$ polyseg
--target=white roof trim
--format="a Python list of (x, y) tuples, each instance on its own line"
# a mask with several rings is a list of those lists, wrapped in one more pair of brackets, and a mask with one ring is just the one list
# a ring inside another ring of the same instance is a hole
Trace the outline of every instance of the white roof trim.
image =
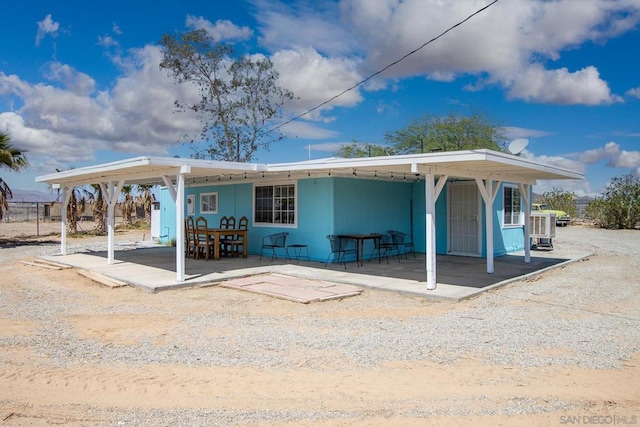
[(581, 179), (585, 177), (580, 173), (508, 154), (485, 149), (474, 150), (360, 158), (330, 158), (297, 162), (267, 164), (230, 162), (222, 161), (144, 156), (69, 170), (37, 177), (35, 181), (69, 186), (124, 180), (135, 183), (152, 182), (164, 176), (175, 176), (181, 172), (188, 178), (261, 172), (275, 174), (286, 172), (307, 172), (335, 170), (348, 170), (390, 172), (401, 174), (431, 173), (456, 177), (491, 179), (523, 183), (533, 183), (540, 179)]

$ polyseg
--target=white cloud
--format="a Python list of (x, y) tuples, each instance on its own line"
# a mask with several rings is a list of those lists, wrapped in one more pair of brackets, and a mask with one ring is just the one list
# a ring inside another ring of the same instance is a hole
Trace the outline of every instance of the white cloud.
[(640, 176), (640, 151), (634, 151), (622, 150), (617, 142), (608, 142), (604, 147), (588, 150), (575, 156), (578, 160), (588, 164), (598, 163), (606, 160), (606, 167), (630, 169), (632, 172)]
[(534, 138), (539, 137), (543, 137), (553, 135), (553, 133), (547, 131), (532, 129), (511, 126), (509, 127), (504, 127), (505, 136), (508, 140), (512, 140), (522, 138), (527, 138), (532, 137)]
[[(589, 182), (584, 178), (579, 180), (541, 180), (534, 186), (533, 191), (540, 194), (558, 188), (568, 192), (574, 193), (578, 196), (594, 196), (593, 192)], [(587, 165), (579, 160), (575, 160), (562, 156), (545, 156), (547, 155), (538, 156), (529, 150), (524, 150), (521, 155), (525, 158), (556, 167), (571, 170), (583, 174), (587, 171)]]
[[(618, 102), (622, 99), (611, 92), (607, 82), (593, 65), (587, 63), (575, 71), (553, 66), (551, 62), (559, 60), (563, 51), (575, 48), (587, 42), (601, 43), (635, 27), (640, 21), (640, 3), (633, 0), (613, 1), (605, 0), (576, 1), (513, 0), (498, 3), (386, 71), (383, 76), (369, 83), (368, 89), (380, 89), (384, 78), (391, 80), (411, 76), (423, 76), (440, 81), (451, 81), (464, 74), (476, 76), (477, 82), (467, 85), (468, 89), (479, 89), (489, 84), (503, 85), (511, 97), (539, 103), (595, 105)], [(484, 6), (488, 2), (427, 0), (383, 1), (354, 0), (340, 2), (340, 14), (322, 9), (310, 9), (305, 2), (286, 4), (279, 2), (255, 1), (259, 8), (256, 17), (261, 24), (262, 42), (271, 49), (293, 49), (297, 46), (310, 46), (328, 56), (346, 56), (356, 60), (359, 74), (366, 76), (387, 66)]]
[(636, 88), (631, 89), (626, 92), (626, 95), (631, 97), (640, 98), (640, 87), (636, 87)]
[[(46, 158), (55, 159), (62, 165), (91, 160), (97, 150), (109, 150), (118, 152), (142, 154), (166, 154), (168, 148), (176, 145), (179, 138), (186, 133), (192, 134), (200, 130), (200, 122), (191, 114), (174, 114), (174, 100), (198, 96), (195, 88), (175, 85), (165, 72), (159, 69), (161, 53), (157, 46), (148, 46), (131, 52), (128, 57), (119, 59), (124, 71), (110, 91), (96, 92), (94, 79), (64, 64), (52, 63), (45, 75), (51, 82), (32, 84), (14, 75), (6, 75), (0, 71), (0, 94), (10, 95), (21, 100), (21, 107), (15, 111), (0, 114), (0, 130), (9, 132), (15, 145), (27, 150), (36, 163)], [(62, 83), (61, 87), (55, 87), (55, 83)]]
[(353, 53), (356, 46), (356, 42), (351, 35), (348, 26), (339, 20), (340, 12), (336, 3), (330, 2), (299, 3), (286, 4), (275, 1), (255, 1), (260, 9), (255, 16), (258, 21), (261, 34), (259, 39), (262, 45), (272, 50), (286, 50), (298, 46), (312, 46), (316, 50), (328, 56), (341, 56)]
[(282, 127), (281, 130), (287, 137), (291, 138), (314, 139), (322, 139), (331, 138), (337, 136), (338, 132), (329, 129), (323, 128), (307, 121), (302, 121), (298, 120), (287, 124)]
[(89, 95), (95, 91), (95, 80), (86, 74), (77, 71), (68, 65), (62, 64), (58, 62), (51, 62), (45, 72), (46, 78), (51, 81), (57, 81), (63, 84), (66, 89), (77, 95)]
[(186, 27), (192, 29), (204, 29), (210, 37), (217, 41), (234, 40), (238, 41), (251, 39), (253, 32), (249, 27), (244, 26), (240, 27), (227, 20), (217, 20), (215, 24), (213, 24), (208, 20), (203, 17), (199, 17), (188, 15), (186, 19)]
[[(296, 98), (288, 104), (287, 108), (295, 113), (300, 113), (318, 105), (357, 83), (361, 78), (356, 69), (356, 63), (352, 60), (344, 58), (326, 58), (310, 47), (279, 51), (271, 57), (274, 67), (280, 75), (279, 84), (293, 92)], [(304, 118), (316, 120), (320, 119), (319, 111), (328, 110), (338, 106), (345, 107), (354, 106), (362, 100), (359, 88), (346, 93)]]
[[(524, 157), (554, 166), (573, 170), (585, 174), (588, 172), (590, 165), (601, 162), (606, 162), (606, 167), (626, 169), (625, 173), (630, 173), (640, 176), (640, 151), (632, 151), (622, 150), (617, 142), (608, 142), (602, 147), (586, 150), (580, 153), (570, 153), (563, 156), (537, 156), (526, 150), (522, 153)], [(597, 194), (593, 192), (588, 181), (584, 180), (553, 180), (551, 181), (541, 181), (536, 187), (535, 192), (541, 192), (548, 191), (554, 188), (561, 188), (566, 191), (570, 191), (575, 193), (579, 196), (593, 196)]]
[(587, 150), (582, 153), (577, 154), (576, 156), (578, 160), (586, 163), (591, 164), (599, 162), (605, 159), (611, 158), (618, 155), (620, 152), (620, 148), (618, 143), (612, 142), (608, 142), (605, 146), (600, 148)]
[(108, 36), (98, 36), (98, 45), (108, 49), (115, 47), (118, 47), (118, 42), (111, 36), (106, 35)]
[(57, 22), (53, 21), (51, 13), (49, 14), (41, 21), (37, 21), (37, 32), (35, 41), (35, 45), (39, 46), (41, 41), (46, 35), (50, 35), (52, 37), (57, 37), (60, 24)]
[(598, 70), (594, 67), (590, 66), (572, 73), (565, 68), (554, 70), (547, 70), (539, 65), (531, 65), (509, 83), (508, 97), (520, 99), (530, 102), (567, 105), (579, 104), (586, 105), (594, 105), (609, 104), (617, 102), (622, 102), (622, 98), (611, 94), (608, 84), (600, 78)]
[(118, 24), (114, 22), (113, 21), (112, 28), (112, 32), (117, 35), (122, 35), (122, 32)]

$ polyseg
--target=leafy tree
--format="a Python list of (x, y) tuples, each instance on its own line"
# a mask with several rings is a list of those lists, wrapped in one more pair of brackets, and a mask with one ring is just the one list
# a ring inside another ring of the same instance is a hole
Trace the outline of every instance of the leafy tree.
[[(28, 162), (23, 151), (11, 145), (9, 135), (0, 132), (0, 169), (5, 168), (16, 171), (28, 168)], [(8, 199), (12, 198), (12, 192), (6, 181), (0, 178), (0, 220), (4, 218), (4, 214), (8, 209)]]
[(143, 209), (145, 213), (145, 219), (148, 224), (152, 223), (151, 222), (151, 215), (152, 205), (155, 200), (155, 196), (151, 190), (154, 185), (145, 185), (141, 184), (137, 186), (137, 187), (140, 194), (136, 200), (138, 204), (142, 205)]
[(123, 196), (122, 202), (120, 206), (125, 224), (131, 225), (133, 222), (132, 218), (134, 213), (136, 209), (136, 204), (132, 192), (133, 187), (130, 185), (123, 185), (121, 192)]
[(388, 132), (385, 136), (385, 144), (361, 144), (354, 141), (349, 145), (343, 146), (333, 153), (337, 156), (349, 158), (403, 154), (415, 154), (436, 151), (451, 151), (484, 148), (500, 151), (499, 141), (504, 139), (503, 128), (482, 114), (476, 113), (469, 116), (465, 116), (454, 114), (442, 117), (426, 114), (417, 119), (412, 120), (405, 128), (392, 132)]
[(479, 113), (475, 113), (469, 116), (464, 116), (456, 114), (450, 114), (442, 117), (426, 114), (417, 119), (412, 120), (405, 128), (394, 132), (390, 132), (385, 135), (386, 142), (392, 145), (397, 154), (412, 154), (435, 151), (452, 151), (485, 148), (500, 151), (500, 146), (498, 142), (504, 139), (503, 127), (492, 121), (484, 115)]
[(334, 152), (334, 156), (345, 158), (354, 158), (380, 156), (386, 156), (395, 154), (392, 147), (385, 147), (377, 144), (365, 143), (360, 143), (355, 140), (353, 140), (351, 144), (342, 146)]
[(541, 195), (535, 195), (534, 198), (537, 203), (542, 203), (548, 205), (548, 209), (565, 211), (569, 215), (574, 218), (577, 216), (577, 209), (575, 201), (575, 193), (565, 191), (554, 187), (551, 191), (545, 192)]
[(606, 228), (615, 229), (632, 229), (640, 226), (640, 178), (629, 174), (622, 176), (612, 178), (611, 182), (608, 184), (604, 195), (589, 203), (586, 210), (587, 217), (593, 220), (596, 225)]
[[(233, 161), (250, 161), (259, 147), (268, 148), (271, 142), (282, 139), (282, 134), (278, 131), (269, 131), (268, 125), (270, 121), (278, 116), (280, 108), (286, 101), (293, 98), (293, 94), (277, 85), (278, 73), (274, 70), (272, 62), (266, 58), (254, 60), (246, 56), (234, 57), (234, 49), (230, 46), (215, 42), (205, 30), (201, 29), (181, 34), (178, 38), (168, 34), (162, 36), (163, 57), (159, 67), (166, 70), (176, 83), (190, 83), (197, 87), (201, 96), (201, 100), (193, 104), (188, 104), (176, 99), (175, 104), (179, 111), (191, 110), (197, 113), (202, 124), (202, 129), (199, 136), (200, 142), (192, 138), (191, 143), (195, 151), (194, 157)], [(202, 144), (205, 148), (199, 149)]]

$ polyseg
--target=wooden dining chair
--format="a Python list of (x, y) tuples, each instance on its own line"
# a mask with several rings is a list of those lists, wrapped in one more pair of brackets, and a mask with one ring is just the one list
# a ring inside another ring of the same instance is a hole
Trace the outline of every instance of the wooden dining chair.
[(185, 255), (187, 258), (191, 257), (196, 258), (195, 233), (195, 228), (194, 221), (193, 217), (190, 216), (185, 219)]
[[(218, 243), (220, 250), (220, 254), (224, 256), (228, 255), (229, 245), (228, 247), (227, 241), (232, 239), (231, 238), (234, 236), (228, 235), (219, 234), (219, 239)], [(234, 227), (231, 226), (231, 217), (223, 216), (220, 220), (220, 224), (219, 228), (223, 230), (227, 230)], [(233, 219), (233, 224), (235, 224), (235, 219)]]
[(199, 216), (195, 221), (195, 237), (196, 259), (199, 259), (200, 255), (204, 255), (205, 260), (209, 260), (209, 256), (213, 253), (214, 248), (213, 246), (214, 242), (210, 239), (207, 230), (208, 226), (206, 218)]
[[(244, 252), (244, 246), (246, 243), (242, 234), (235, 234), (232, 239), (229, 239), (226, 243), (229, 245), (228, 250), (231, 256), (240, 256), (240, 247), (242, 247)], [(248, 230), (248, 219), (245, 215), (238, 221), (238, 230)]]

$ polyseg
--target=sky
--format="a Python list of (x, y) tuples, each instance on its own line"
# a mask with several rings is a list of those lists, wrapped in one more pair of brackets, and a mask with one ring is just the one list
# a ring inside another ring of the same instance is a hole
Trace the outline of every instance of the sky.
[[(295, 99), (285, 105), (276, 126), (312, 108), (379, 71), (491, 3), (492, 0), (303, 0), (295, 1), (253, 0), (220, 1), (114, 0), (108, 2), (24, 0), (16, 4), (0, 28), (0, 132), (9, 133), (13, 145), (25, 151), (31, 166), (20, 174), (2, 169), (0, 175), (14, 189), (48, 191), (46, 186), (34, 182), (36, 176), (62, 170), (146, 155), (190, 157), (194, 150), (180, 141), (181, 135), (197, 133), (201, 124), (192, 116), (175, 113), (173, 102), (186, 94), (160, 66), (162, 36), (203, 28), (218, 42), (232, 44), (240, 54), (268, 56), (279, 75), (278, 84), (294, 93)], [(258, 152), (254, 160), (265, 164), (330, 157), (342, 143), (383, 143), (385, 134), (401, 129), (423, 115), (469, 114), (480, 111), (505, 128), (505, 145), (516, 139), (529, 140), (521, 156), (583, 173), (585, 180), (541, 181), (533, 188), (536, 193), (558, 189), (589, 197), (603, 193), (610, 178), (631, 173), (640, 177), (640, 0), (501, 0), (370, 80), (311, 113), (282, 127), (285, 138)]]

